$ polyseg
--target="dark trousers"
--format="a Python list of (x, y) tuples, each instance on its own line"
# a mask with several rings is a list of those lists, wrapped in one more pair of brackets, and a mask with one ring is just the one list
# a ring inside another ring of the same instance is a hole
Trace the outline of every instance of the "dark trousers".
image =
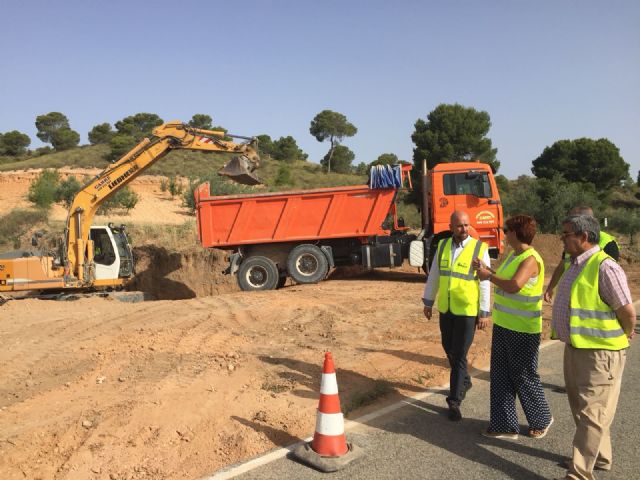
[(516, 407), (516, 395), (519, 399), (530, 429), (542, 430), (550, 424), (551, 414), (538, 373), (538, 356), (541, 334), (518, 332), (504, 328), (494, 324), (492, 336), (491, 364), (490, 377), (490, 421), (489, 430), (496, 432), (505, 432), (518, 433), (520, 429)]
[(476, 327), (476, 317), (456, 315), (450, 312), (442, 313), (441, 311), (439, 318), (442, 344), (448, 359), (451, 368), (450, 379), (450, 392), (446, 402), (450, 405), (455, 405), (459, 406), (463, 398), (464, 394), (471, 384), (471, 380), (467, 370), (467, 353), (473, 341)]

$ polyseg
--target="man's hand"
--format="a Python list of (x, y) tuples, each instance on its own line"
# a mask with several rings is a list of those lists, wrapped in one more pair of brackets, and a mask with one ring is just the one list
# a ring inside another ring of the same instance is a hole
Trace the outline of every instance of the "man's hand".
[(423, 310), (426, 319), (430, 321), (432, 316), (432, 307), (426, 306), (425, 306)]
[(547, 289), (545, 292), (543, 297), (546, 302), (548, 303), (552, 303), (553, 297), (554, 294), (553, 289)]
[(476, 325), (477, 329), (481, 330), (485, 330), (490, 325), (490, 321), (489, 317), (479, 317), (476, 323)]

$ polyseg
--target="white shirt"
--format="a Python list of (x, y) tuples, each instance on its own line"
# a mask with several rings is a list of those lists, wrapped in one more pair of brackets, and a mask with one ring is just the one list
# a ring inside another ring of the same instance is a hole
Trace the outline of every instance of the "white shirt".
[[(423, 302), (425, 306), (433, 306), (438, 293), (439, 283), (439, 278), (440, 274), (438, 260), (436, 255), (433, 260), (424, 289), (423, 296)], [(491, 285), (489, 280), (479, 281), (479, 317), (486, 317), (490, 316), (490, 297)], [(452, 254), (452, 263), (454, 262), (467, 244), (472, 239), (469, 236), (458, 245), (453, 238), (451, 244)], [(482, 260), (486, 265), (490, 266), (490, 258), (487, 248), (483, 255)]]

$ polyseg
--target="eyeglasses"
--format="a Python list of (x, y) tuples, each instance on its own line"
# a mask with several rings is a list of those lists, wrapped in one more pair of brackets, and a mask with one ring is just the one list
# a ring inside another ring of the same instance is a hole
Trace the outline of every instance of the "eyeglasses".
[(564, 239), (570, 236), (574, 235), (578, 235), (582, 232), (564, 232), (558, 235), (561, 237), (559, 238)]

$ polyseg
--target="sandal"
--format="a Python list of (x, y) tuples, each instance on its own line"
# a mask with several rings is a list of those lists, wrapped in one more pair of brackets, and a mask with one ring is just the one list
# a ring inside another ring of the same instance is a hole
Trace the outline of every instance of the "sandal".
[(528, 437), (539, 439), (545, 437), (547, 434), (551, 425), (552, 425), (554, 420), (552, 416), (551, 419), (548, 425), (544, 429), (538, 430), (540, 429), (535, 429), (529, 428), (528, 433)]

